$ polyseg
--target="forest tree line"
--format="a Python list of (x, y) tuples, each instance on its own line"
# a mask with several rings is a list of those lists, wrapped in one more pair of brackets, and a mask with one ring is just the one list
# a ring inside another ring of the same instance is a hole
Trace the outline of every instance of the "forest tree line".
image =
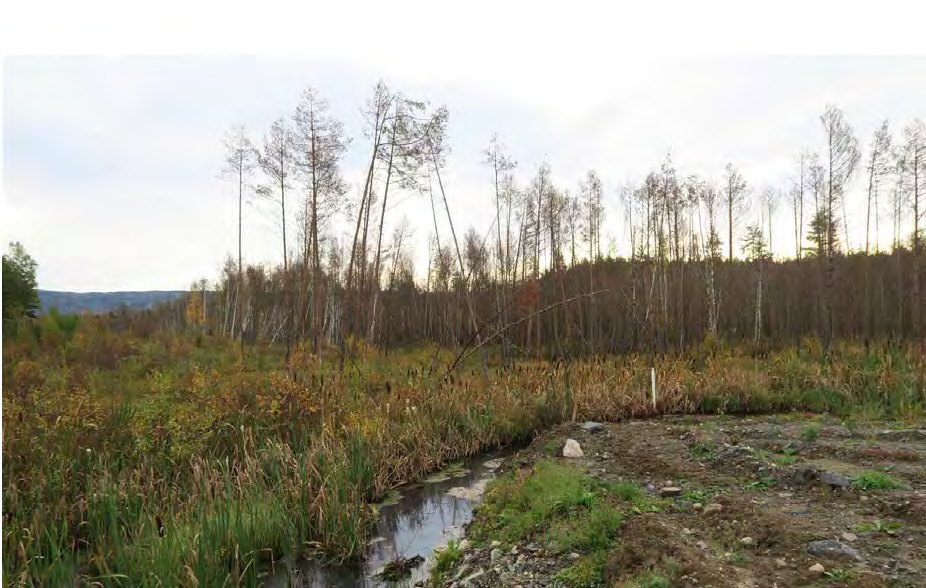
[[(448, 144), (449, 110), (404, 96), (379, 83), (365, 107), (363, 140), (353, 142), (316, 89), (305, 90), (292, 114), (275, 121), (258, 142), (239, 126), (229, 133), (224, 171), (236, 193), (238, 212), (238, 257), (226, 261), (217, 284), (197, 283), (186, 301), (147, 315), (152, 323), (170, 329), (198, 328), (240, 339), (242, 344), (266, 341), (307, 344), (317, 352), (323, 344), (339, 346), (344, 357), (358, 341), (390, 347), (432, 342), (452, 346), (489, 340), (505, 354), (563, 356), (636, 350), (668, 351), (685, 348), (709, 338), (774, 345), (816, 335), (826, 349), (835, 337), (917, 339), (923, 336), (923, 182), (926, 171), (926, 124), (918, 118), (894, 133), (886, 120), (864, 145), (839, 107), (828, 105), (820, 116), (820, 149), (798, 151), (789, 185), (756, 190), (732, 162), (721, 178), (711, 179), (676, 169), (670, 155), (641, 182), (613, 189), (624, 218), (605, 218), (607, 193), (599, 174), (590, 170), (574, 189), (554, 183), (549, 164), (542, 162), (528, 183), (516, 180), (517, 163), (496, 136), (483, 153), (495, 219), (487, 231), (455, 226), (444, 181)], [(267, 200), (284, 220), (289, 206), (299, 210), (296, 235), (281, 222), (279, 267), (246, 263), (241, 246), (243, 203), (250, 196)], [(390, 218), (391, 235), (385, 235), (390, 202), (409, 192), (423, 194), (433, 221), (427, 268), (415, 268), (409, 222)], [(358, 194), (350, 198), (342, 171), (344, 155), (351, 146), (366, 153), (365, 175)], [(848, 231), (847, 193), (861, 183), (865, 189), (864, 240)], [(342, 248), (330, 234), (332, 218), (339, 214), (349, 220), (351, 240)], [(630, 255), (618, 258), (604, 238), (615, 233), (630, 244)], [(794, 233), (773, 236), (773, 218), (786, 214)], [(772, 238), (791, 243), (794, 256), (772, 257)]]

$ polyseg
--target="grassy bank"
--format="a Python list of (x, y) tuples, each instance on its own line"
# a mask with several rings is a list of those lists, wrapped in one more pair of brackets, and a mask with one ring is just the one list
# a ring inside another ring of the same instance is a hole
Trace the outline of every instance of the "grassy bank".
[[(491, 484), (476, 519), (468, 529), (467, 536), (478, 545), (485, 545), (492, 541), (505, 551), (516, 545), (530, 543), (547, 546), (552, 557), (562, 557), (571, 553), (579, 556), (553, 576), (559, 585), (574, 588), (593, 588), (606, 585), (606, 571), (624, 519), (640, 513), (658, 511), (671, 507), (668, 502), (646, 496), (642, 489), (631, 483), (608, 483), (595, 480), (578, 468), (542, 460), (529, 470), (509, 473)], [(661, 570), (648, 572), (630, 586), (670, 586), (669, 580)], [(432, 586), (443, 586), (445, 570), (436, 565), (431, 578)], [(439, 555), (438, 562), (458, 549), (458, 545), (451, 545), (450, 549)]]
[(157, 334), (143, 339), (114, 334), (87, 320), (70, 335), (4, 343), (3, 382), (4, 582), (56, 586), (75, 579), (125, 585), (188, 585), (255, 584), (260, 563), (289, 553), (320, 552), (335, 558), (359, 557), (372, 513), (366, 505), (396, 484), (422, 476), (448, 460), (528, 437), (552, 424), (571, 419), (611, 420), (660, 412), (757, 412), (794, 409), (917, 420), (925, 402), (926, 361), (917, 350), (878, 349), (869, 353), (856, 346), (842, 345), (827, 363), (810, 351), (785, 350), (759, 361), (720, 348), (657, 362), (657, 406), (651, 405), (649, 357), (622, 357), (560, 365), (525, 363), (503, 372), (492, 366), (486, 379), (477, 365), (466, 365), (449, 380), (441, 377), (452, 356), (447, 352), (428, 348), (388, 355), (368, 348), (342, 374), (334, 357), (297, 352), (288, 373), (278, 349), (255, 349), (242, 369), (234, 342), (198, 336), (180, 338)]

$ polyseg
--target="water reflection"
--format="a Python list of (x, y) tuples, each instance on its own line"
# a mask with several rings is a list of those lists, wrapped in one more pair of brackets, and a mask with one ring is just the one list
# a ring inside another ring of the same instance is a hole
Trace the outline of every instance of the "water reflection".
[[(464, 475), (433, 483), (418, 483), (399, 488), (401, 497), (397, 504), (381, 507), (379, 520), (362, 565), (348, 566), (325, 565), (310, 560), (282, 562), (267, 579), (266, 587), (338, 587), (413, 586), (418, 580), (427, 580), (430, 561), (435, 549), (462, 535), (463, 526), (472, 519), (473, 500), (484, 489), (486, 482), (494, 476), (494, 469), (499, 466), (498, 454), (477, 457), (464, 466), (469, 469)], [(424, 557), (425, 563), (413, 570), (410, 578), (398, 584), (388, 584), (373, 577), (383, 566), (399, 557), (411, 558), (417, 555)]]

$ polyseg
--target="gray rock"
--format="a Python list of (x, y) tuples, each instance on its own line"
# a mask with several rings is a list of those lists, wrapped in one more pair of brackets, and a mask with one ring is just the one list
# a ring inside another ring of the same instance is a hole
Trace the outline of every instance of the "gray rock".
[(485, 570), (480, 568), (475, 572), (462, 580), (462, 586), (469, 586), (474, 584), (476, 580), (477, 580), (486, 574)]
[(815, 556), (822, 556), (860, 561), (863, 559), (857, 550), (837, 540), (829, 539), (828, 540), (814, 541), (809, 543), (807, 547), (808, 553)]
[(596, 422), (589, 421), (583, 423), (578, 426), (589, 433), (596, 433), (604, 431), (605, 429), (604, 425), (600, 423)]
[(453, 578), (453, 581), (458, 581), (463, 577), (470, 572), (471, 568), (470, 564), (464, 562), (458, 569), (456, 573)]
[(905, 441), (920, 440), (926, 439), (926, 429), (905, 429), (903, 430), (885, 430), (878, 433), (878, 437), (885, 440)]
[(500, 548), (496, 548), (491, 551), (490, 556), (490, 561), (494, 563), (495, 562), (502, 557), (503, 552)]
[(667, 486), (660, 489), (659, 494), (661, 498), (675, 497), (680, 496), (682, 492), (681, 488), (673, 486)]
[(835, 488), (848, 488), (851, 484), (851, 479), (845, 476), (834, 472), (823, 471), (818, 474), (820, 483)]

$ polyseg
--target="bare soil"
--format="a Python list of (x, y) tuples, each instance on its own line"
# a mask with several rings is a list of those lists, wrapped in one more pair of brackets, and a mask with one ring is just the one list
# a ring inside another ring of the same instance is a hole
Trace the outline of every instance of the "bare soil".
[[(619, 539), (606, 564), (604, 578), (607, 585), (628, 585), (649, 570), (660, 570), (671, 557), (673, 586), (768, 587), (814, 586), (901, 587), (926, 586), (926, 427), (898, 429), (887, 423), (873, 423), (861, 429), (830, 418), (796, 414), (744, 418), (716, 416), (674, 417), (606, 424), (603, 430), (592, 434), (571, 423), (547, 431), (526, 448), (507, 460), (502, 469), (525, 471), (542, 458), (572, 463), (604, 482), (634, 482), (656, 497), (666, 487), (680, 487), (681, 494), (665, 501), (659, 511), (635, 513), (624, 520)], [(472, 547), (460, 564), (485, 573), (470, 581), (470, 585), (557, 586), (554, 576), (578, 557), (551, 556), (541, 544), (506, 547), (491, 560), (489, 546)], [(841, 485), (869, 472), (885, 473), (905, 486), (901, 489), (879, 490)], [(811, 554), (810, 542), (835, 539), (859, 557)], [(561, 457), (566, 438), (578, 441), (585, 457)], [(457, 576), (455, 585), (465, 585), (466, 574)], [(818, 563), (825, 571), (810, 569)]]

